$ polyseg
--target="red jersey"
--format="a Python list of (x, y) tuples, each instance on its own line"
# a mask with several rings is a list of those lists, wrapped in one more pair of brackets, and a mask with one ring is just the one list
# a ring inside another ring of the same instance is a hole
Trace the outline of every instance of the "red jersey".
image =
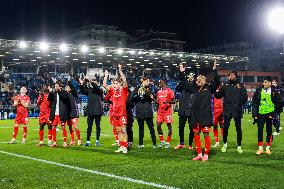
[(218, 99), (214, 97), (214, 112), (218, 112), (216, 111), (220, 112), (223, 112), (223, 99)]
[[(20, 103), (17, 107), (17, 111), (16, 112), (17, 116), (29, 117), (28, 116), (28, 109), (21, 104)], [(23, 96), (19, 95), (15, 97), (15, 101), (20, 101), (28, 103), (30, 103), (30, 97), (29, 97), (26, 95)]]
[(48, 94), (42, 94), (44, 95), (39, 95), (37, 101), (37, 103), (40, 107), (40, 114), (49, 114), (51, 110), (51, 103), (52, 102), (48, 101)]
[(171, 113), (172, 111), (171, 104), (167, 103), (164, 102), (168, 101), (171, 101), (175, 98), (174, 93), (171, 89), (166, 87), (167, 88), (161, 89), (157, 92), (158, 109), (158, 113), (164, 113), (166, 112)]
[(113, 104), (112, 105), (112, 116), (126, 116), (127, 114), (126, 108), (126, 104), (128, 96), (128, 87), (124, 87), (124, 88), (118, 90), (114, 90), (112, 96), (111, 96)]
[[(105, 100), (108, 101), (112, 101), (112, 98), (114, 90), (113, 88), (110, 88), (108, 92), (105, 97)], [(113, 109), (113, 105), (111, 103), (109, 106), (110, 110), (109, 108), (109, 115), (112, 116)]]

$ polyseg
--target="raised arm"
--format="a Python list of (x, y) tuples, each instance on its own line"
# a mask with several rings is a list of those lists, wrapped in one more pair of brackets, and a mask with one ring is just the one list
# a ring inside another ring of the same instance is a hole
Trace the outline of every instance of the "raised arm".
[(103, 87), (108, 91), (110, 90), (110, 88), (107, 84), (108, 75), (108, 71), (106, 69), (105, 71), (103, 83)]
[(122, 79), (123, 85), (124, 88), (128, 87), (127, 81), (125, 76), (124, 73), (123, 73), (121, 68), (122, 68), (121, 64), (118, 65), (119, 71), (119, 73)]

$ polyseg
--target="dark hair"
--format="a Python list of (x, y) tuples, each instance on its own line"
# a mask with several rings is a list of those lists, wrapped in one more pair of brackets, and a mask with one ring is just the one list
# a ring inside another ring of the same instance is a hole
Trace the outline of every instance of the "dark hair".
[(144, 76), (141, 78), (142, 80), (143, 81), (150, 79)]
[(122, 82), (122, 80), (119, 76), (118, 78), (116, 78), (112, 81), (116, 81), (120, 83)]
[(229, 76), (232, 72), (236, 77), (238, 76), (237, 71), (235, 71), (231, 70), (229, 74)]
[(264, 77), (263, 81), (266, 80), (270, 82), (272, 82), (273, 79), (271, 78), (273, 77), (267, 76), (265, 77)]

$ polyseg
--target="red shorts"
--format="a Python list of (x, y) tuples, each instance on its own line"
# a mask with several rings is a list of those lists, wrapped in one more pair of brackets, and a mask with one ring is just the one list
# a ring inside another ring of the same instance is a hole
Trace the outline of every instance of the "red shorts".
[(127, 117), (125, 116), (112, 116), (111, 121), (112, 121), (111, 124), (113, 127), (121, 127), (127, 124)]
[(21, 125), (20, 124), (26, 125), (27, 124), (28, 124), (29, 121), (28, 117), (18, 116), (16, 116), (15, 120), (15, 124)]
[(75, 118), (71, 119), (67, 121), (67, 125), (70, 126), (78, 124), (79, 120), (79, 118)]
[(60, 117), (59, 115), (55, 115), (55, 117), (51, 124), (52, 126), (56, 126), (60, 124), (61, 126), (65, 126), (65, 122), (61, 122)]
[(173, 121), (173, 119), (172, 114), (164, 113), (158, 113), (157, 116), (157, 123), (161, 123), (165, 122), (166, 124), (174, 122)]
[(193, 132), (196, 133), (201, 133), (199, 132), (207, 133), (205, 132), (209, 133), (211, 129), (210, 126), (204, 126), (200, 124), (198, 124), (198, 123), (194, 125), (193, 128)]
[(223, 112), (221, 111), (217, 111), (215, 112), (214, 110), (214, 114), (213, 125), (216, 126), (218, 125), (218, 122), (220, 126), (223, 126), (224, 125)]
[(40, 114), (39, 119), (39, 123), (42, 124), (47, 123), (45, 124), (50, 124), (51, 123), (49, 117), (50, 119), (50, 114)]

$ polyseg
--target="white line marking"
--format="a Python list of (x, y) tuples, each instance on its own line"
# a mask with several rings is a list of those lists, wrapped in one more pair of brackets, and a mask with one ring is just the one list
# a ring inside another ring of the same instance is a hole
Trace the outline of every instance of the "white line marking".
[(170, 186), (158, 184), (150, 182), (142, 181), (144, 180), (139, 180), (127, 177), (119, 176), (107, 173), (101, 172), (99, 171), (86, 169), (69, 165), (59, 163), (46, 160), (42, 159), (35, 158), (27, 156), (16, 154), (4, 151), (0, 151), (0, 153), (12, 156), (14, 156), (27, 159), (36, 161), (48, 164), (55, 165), (62, 167), (64, 167), (90, 173), (94, 174), (108, 177), (113, 178), (120, 180), (124, 180), (130, 182), (151, 186), (159, 188), (174, 189), (178, 189), (178, 188)]

